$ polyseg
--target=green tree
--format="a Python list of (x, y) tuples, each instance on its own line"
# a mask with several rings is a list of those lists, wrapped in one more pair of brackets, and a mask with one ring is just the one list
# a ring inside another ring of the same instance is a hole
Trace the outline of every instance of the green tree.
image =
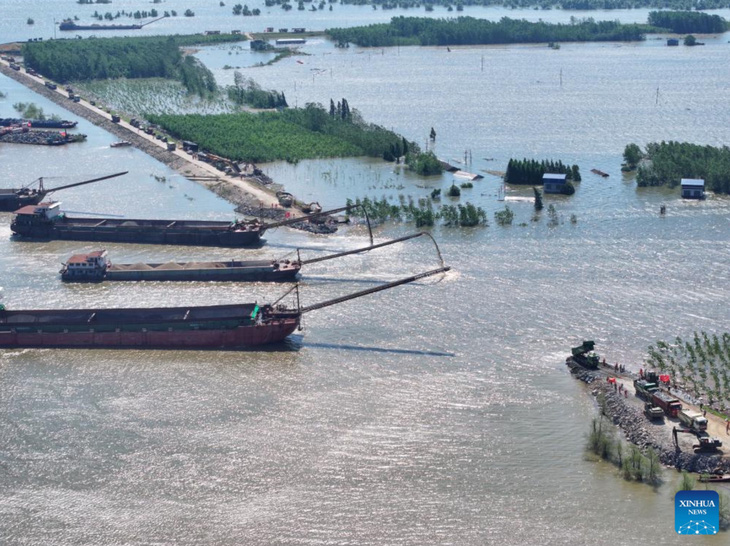
[(635, 169), (636, 167), (642, 159), (642, 155), (640, 147), (636, 144), (632, 143), (626, 146), (623, 155), (624, 161), (629, 168)]
[(695, 478), (685, 471), (682, 471), (682, 478), (677, 491), (686, 491), (693, 490), (696, 484)]
[(696, 45), (697, 41), (695, 36), (690, 34), (690, 35), (685, 36), (684, 41), (684, 45), (687, 46), (692, 46)]

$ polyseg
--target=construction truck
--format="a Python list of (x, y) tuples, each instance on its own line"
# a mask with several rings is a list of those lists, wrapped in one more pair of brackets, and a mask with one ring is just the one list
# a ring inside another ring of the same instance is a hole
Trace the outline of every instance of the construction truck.
[(663, 419), (664, 413), (662, 409), (656, 406), (650, 402), (646, 402), (644, 406), (644, 413), (646, 417), (650, 420), (658, 420)]
[(665, 392), (658, 390), (652, 394), (651, 401), (654, 404), (660, 407), (668, 417), (677, 417), (678, 413), (682, 406), (678, 400)]
[(653, 393), (658, 390), (658, 385), (654, 382), (650, 382), (645, 379), (638, 379), (633, 382), (634, 384), (636, 395), (647, 402), (651, 401)]
[(591, 354), (594, 349), (595, 345), (594, 341), (583, 341), (582, 345), (577, 347), (572, 348), (572, 359), (578, 364), (585, 368), (592, 369), (597, 369), (599, 365), (599, 358), (595, 353)]
[(700, 413), (687, 409), (683, 409), (678, 412), (677, 416), (682, 424), (687, 427), (696, 432), (703, 432), (707, 430), (708, 420)]

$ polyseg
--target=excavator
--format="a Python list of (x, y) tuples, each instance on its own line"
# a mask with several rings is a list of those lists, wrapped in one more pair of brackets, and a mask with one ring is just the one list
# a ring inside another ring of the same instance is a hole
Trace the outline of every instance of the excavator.
[(722, 441), (718, 438), (709, 436), (706, 432), (698, 433), (691, 429), (674, 427), (672, 432), (675, 446), (679, 447), (678, 440), (678, 433), (685, 433), (692, 434), (697, 436), (698, 443), (693, 445), (693, 449), (695, 453), (710, 453), (719, 451), (722, 446)]

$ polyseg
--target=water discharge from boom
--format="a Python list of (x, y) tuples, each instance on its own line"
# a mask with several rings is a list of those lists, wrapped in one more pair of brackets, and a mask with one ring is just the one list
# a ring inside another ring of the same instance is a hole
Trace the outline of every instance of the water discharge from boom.
[(336, 298), (308, 306), (300, 307), (300, 313), (303, 314), (315, 310), (320, 309), (361, 297), (375, 293), (435, 275), (449, 271), (451, 268), (447, 266), (425, 272), (399, 280), (390, 282), (379, 286)]
[(314, 258), (303, 260), (299, 260), (301, 265), (308, 265), (344, 256), (365, 252), (394, 244), (423, 236), (426, 236), (430, 238), (434, 244), (439, 258), (440, 264), (443, 268), (444, 264), (443, 257), (437, 244), (433, 237), (428, 232), (420, 232), (412, 234), (381, 243), (376, 244), (351, 250)]

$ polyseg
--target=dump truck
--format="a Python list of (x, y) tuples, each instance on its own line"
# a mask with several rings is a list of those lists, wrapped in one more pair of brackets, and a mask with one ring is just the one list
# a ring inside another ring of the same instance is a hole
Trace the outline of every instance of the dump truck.
[(681, 403), (677, 399), (662, 391), (656, 390), (652, 395), (651, 402), (662, 409), (667, 416), (672, 417), (677, 417), (678, 412), (681, 410)]
[(696, 432), (702, 432), (707, 430), (707, 420), (701, 413), (686, 409), (683, 409), (678, 412), (678, 417), (681, 423), (685, 426)]
[(646, 402), (644, 406), (644, 413), (646, 417), (650, 420), (658, 420), (663, 418), (664, 414), (663, 410), (660, 407), (656, 406), (650, 402)]
[(599, 365), (599, 357), (595, 354), (590, 354), (594, 349), (595, 345), (594, 341), (583, 341), (582, 345), (571, 349), (573, 360), (578, 364), (589, 369), (597, 369)]
[(638, 379), (633, 381), (634, 385), (636, 394), (635, 395), (649, 403), (654, 392), (658, 391), (658, 385), (645, 379)]

